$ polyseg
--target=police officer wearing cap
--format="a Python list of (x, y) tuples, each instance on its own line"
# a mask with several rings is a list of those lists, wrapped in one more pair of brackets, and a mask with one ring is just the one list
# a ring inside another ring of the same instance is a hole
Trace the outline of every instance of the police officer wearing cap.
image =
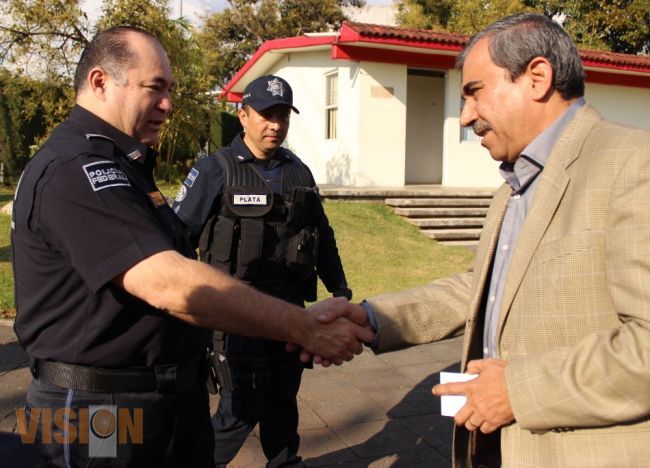
[(142, 29), (119, 26), (99, 33), (84, 49), (74, 77), (77, 102), (68, 119), (58, 126), (25, 168), (15, 195), (11, 237), (17, 311), (15, 332), (30, 356), (34, 379), (28, 391), (23, 425), (41, 446), (41, 466), (213, 466), (214, 441), (208, 403), (205, 356), (213, 329), (294, 342), (307, 349), (331, 354), (328, 359), (336, 364), (351, 358), (369, 338), (365, 330), (340, 317), (336, 328), (328, 329), (313, 316), (326, 308), (345, 316), (347, 301), (333, 298), (312, 313), (259, 292), (209, 266), (193, 260), (194, 252), (183, 227), (156, 187), (152, 175), (160, 129), (171, 108), (170, 96), (174, 81), (167, 56), (157, 39)]
[[(174, 211), (187, 226), (191, 237), (199, 248), (200, 259), (262, 291), (300, 306), (307, 300), (315, 301), (317, 275), (333, 295), (351, 298), (332, 229), (325, 214), (310, 170), (296, 155), (281, 146), (287, 136), (291, 111), (297, 112), (290, 85), (279, 76), (267, 75), (254, 80), (245, 88), (239, 118), (244, 131), (234, 138), (230, 146), (222, 148), (214, 155), (199, 160), (190, 172), (174, 203)], [(221, 382), (221, 397), (215, 421), (216, 446), (215, 459), (217, 466), (224, 466), (232, 460), (255, 425), (259, 423), (261, 444), (270, 466), (302, 466), (298, 453), (299, 446), (297, 396), (303, 369), (297, 352), (286, 353), (284, 342), (225, 334), (216, 338), (215, 347), (224, 349), (230, 375), (229, 383)]]

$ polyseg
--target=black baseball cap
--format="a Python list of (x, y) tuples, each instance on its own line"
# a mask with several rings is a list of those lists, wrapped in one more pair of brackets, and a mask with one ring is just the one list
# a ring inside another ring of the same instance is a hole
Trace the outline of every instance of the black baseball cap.
[(287, 81), (280, 77), (273, 75), (265, 75), (254, 80), (247, 85), (244, 91), (242, 101), (242, 105), (249, 105), (255, 110), (259, 112), (278, 104), (290, 106), (294, 112), (299, 113), (298, 109), (293, 106), (293, 93), (291, 88)]

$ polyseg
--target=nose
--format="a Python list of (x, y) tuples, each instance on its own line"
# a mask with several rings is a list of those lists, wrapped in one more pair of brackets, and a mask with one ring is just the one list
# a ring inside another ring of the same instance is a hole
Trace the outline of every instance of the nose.
[(168, 93), (160, 100), (158, 107), (166, 114), (170, 114), (173, 108), (172, 103), (171, 95)]
[(460, 119), (460, 125), (464, 127), (470, 126), (477, 120), (478, 116), (476, 111), (476, 107), (473, 99), (469, 98), (464, 100), (461, 112)]
[(276, 130), (276, 131), (280, 129), (280, 120), (276, 118), (270, 118), (268, 121), (268, 125), (270, 129)]

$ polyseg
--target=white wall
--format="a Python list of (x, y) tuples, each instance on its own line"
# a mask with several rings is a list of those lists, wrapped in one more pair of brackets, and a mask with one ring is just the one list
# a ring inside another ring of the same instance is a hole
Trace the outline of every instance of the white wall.
[[(275, 64), (268, 73), (280, 75), (289, 82), (294, 92), (294, 104), (301, 113), (292, 115), (290, 131), (285, 145), (297, 154), (310, 168), (318, 184), (328, 184), (370, 186), (403, 186), (405, 177), (406, 105), (407, 77), (406, 66), (367, 62), (331, 61), (329, 50), (288, 54)], [(332, 140), (326, 139), (325, 88), (325, 75), (337, 71), (339, 82), (338, 137)]]
[(606, 118), (627, 125), (646, 129), (650, 130), (650, 89), (587, 83), (585, 89), (585, 97), (588, 103), (592, 105)]
[(359, 95), (361, 112), (358, 135), (360, 144), (358, 155), (357, 177), (356, 184), (360, 186), (403, 186), (405, 178), (406, 101), (407, 83), (407, 66), (366, 62), (361, 62), (359, 76)]
[[(267, 73), (276, 74), (286, 79), (292, 87), (294, 94), (294, 104), (301, 114), (292, 113), (290, 130), (285, 145), (297, 154), (310, 168), (317, 183), (322, 184), (330, 183), (344, 185), (355, 185), (356, 159), (359, 138), (357, 133), (358, 107), (355, 103), (359, 100), (354, 97), (354, 83), (352, 78), (357, 67), (353, 62), (332, 62), (329, 49), (324, 51), (304, 52), (286, 55)], [(338, 126), (339, 138), (332, 140), (326, 140), (325, 87), (325, 76), (332, 72), (339, 72), (339, 97)]]
[(460, 142), (460, 125), (459, 121), (461, 101), (461, 81), (460, 72), (456, 70), (448, 70), (446, 74), (446, 91), (444, 135), (443, 185), (453, 187), (496, 187), (502, 184), (503, 180), (498, 171), (498, 163), (491, 158), (488, 151), (477, 142)]

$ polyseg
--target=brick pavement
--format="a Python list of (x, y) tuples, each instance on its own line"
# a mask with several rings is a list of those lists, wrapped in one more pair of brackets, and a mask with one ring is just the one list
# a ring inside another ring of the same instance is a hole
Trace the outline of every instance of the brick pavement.
[[(451, 466), (450, 457), (452, 420), (439, 415), (439, 399), (431, 395), (431, 388), (438, 380), (438, 372), (442, 370), (456, 370), (461, 350), (462, 337), (442, 342), (418, 346), (377, 356), (367, 351), (342, 367), (316, 368), (305, 372), (299, 396), (301, 446), (300, 453), (309, 467), (408, 467), (447, 468)], [(31, 379), (27, 368), (28, 360), (16, 339), (9, 322), (0, 320), (0, 431), (15, 432), (15, 408), (22, 405), (27, 387)], [(264, 459), (257, 434), (254, 430), (230, 467), (237, 468), (264, 466)], [(211, 399), (212, 412), (216, 407), (218, 397)]]

